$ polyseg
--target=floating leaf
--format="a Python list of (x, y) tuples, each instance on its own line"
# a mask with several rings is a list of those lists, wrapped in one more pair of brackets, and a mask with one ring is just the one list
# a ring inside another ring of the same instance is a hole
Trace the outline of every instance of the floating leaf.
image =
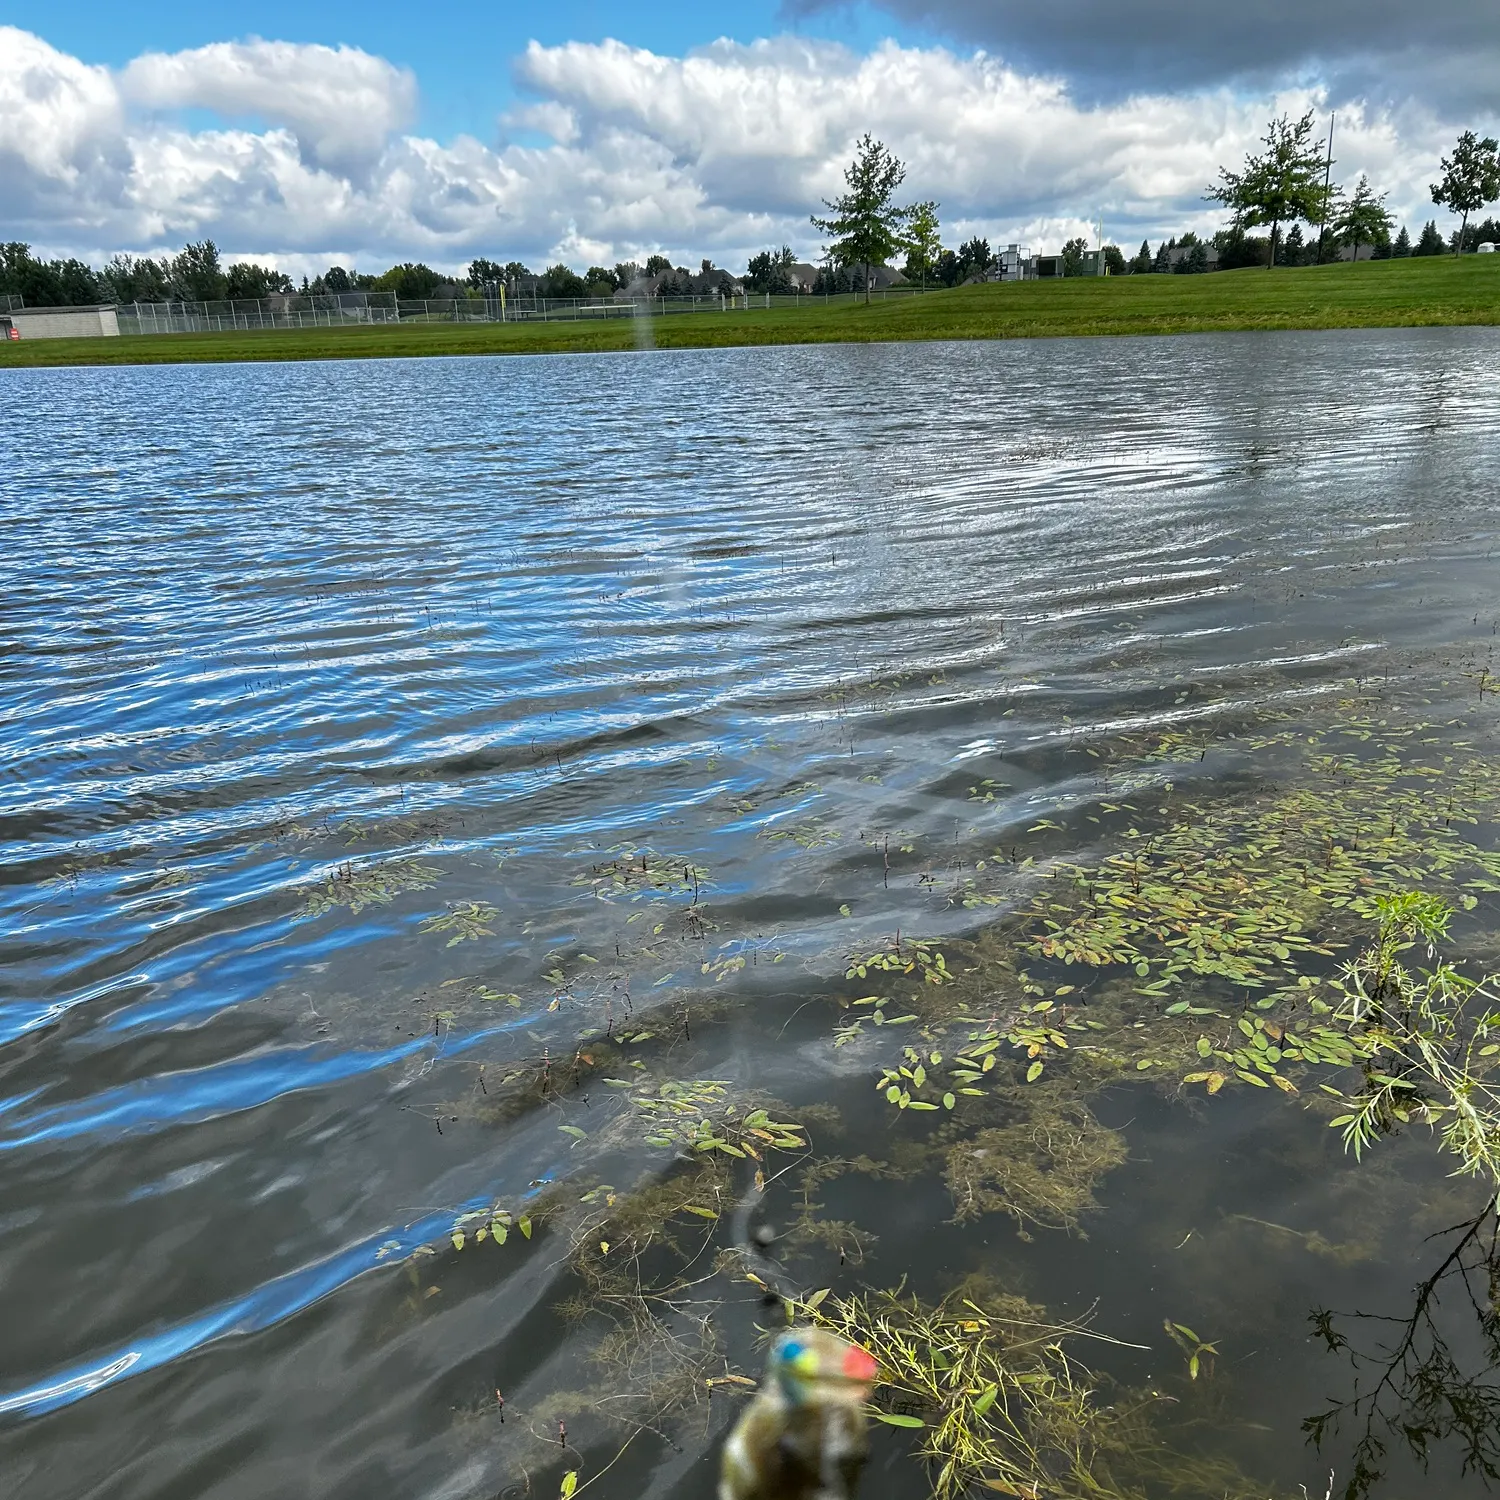
[(1026, 1077), (1027, 1082), (1033, 1082), (1042, 1075), (1044, 1068), (1044, 1064), (1040, 1061), (1036, 1061), (1031, 1064), (1027, 1070)]
[(914, 1416), (876, 1411), (872, 1411), (871, 1415), (885, 1424), (901, 1428), (918, 1429), (924, 1428), (926, 1424), (921, 1419)]

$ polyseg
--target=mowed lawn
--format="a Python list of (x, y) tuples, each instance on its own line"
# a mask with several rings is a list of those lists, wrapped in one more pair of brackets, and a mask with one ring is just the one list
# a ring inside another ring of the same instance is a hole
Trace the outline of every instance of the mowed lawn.
[(501, 324), (399, 324), (349, 328), (134, 336), (111, 339), (38, 340), (0, 343), (0, 367), (579, 352), (634, 349), (648, 330), (656, 348), (718, 347), (773, 344), (1116, 335), (1160, 335), (1233, 330), (1306, 329), (1500, 323), (1500, 255), (1469, 255), (1268, 270), (1263, 268), (1192, 276), (1154, 275), (981, 285), (863, 305), (825, 305), (813, 299), (798, 307), (654, 317), (647, 326), (628, 318), (595, 321)]

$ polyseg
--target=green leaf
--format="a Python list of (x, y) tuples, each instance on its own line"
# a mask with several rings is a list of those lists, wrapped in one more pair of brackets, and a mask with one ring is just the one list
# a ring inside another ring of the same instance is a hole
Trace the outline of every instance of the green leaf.
[(878, 1420), (888, 1425), (903, 1428), (920, 1429), (925, 1427), (925, 1423), (920, 1419), (913, 1416), (874, 1411), (870, 1413)]
[(464, 1232), (460, 1230), (455, 1230), (451, 1236), (452, 1242), (455, 1249), (460, 1251), (464, 1248), (466, 1241)]
[(956, 1101), (955, 1095), (951, 1092), (945, 1092), (942, 1098), (942, 1103), (944, 1108), (951, 1111), (955, 1107)]
[(1175, 1003), (1165, 1009), (1164, 1014), (1170, 1016), (1180, 1015), (1186, 1012), (1190, 1007), (1190, 1001), (1183, 1000)]
[(562, 1477), (560, 1489), (560, 1500), (570, 1500), (577, 1490), (578, 1482), (578, 1475), (576, 1471), (570, 1471)]
[(557, 1127), (561, 1131), (570, 1135), (578, 1139), (582, 1139), (586, 1138), (586, 1132), (579, 1127), (572, 1125), (562, 1125)]
[(1042, 1075), (1044, 1068), (1044, 1064), (1040, 1061), (1035, 1061), (1029, 1067), (1026, 1074), (1026, 1080), (1028, 1083), (1033, 1082)]
[(523, 1216), (517, 1222), (517, 1226), (524, 1237), (528, 1240), (532, 1237), (532, 1222), (528, 1216)]
[(974, 1416), (983, 1416), (994, 1403), (998, 1395), (999, 1389), (998, 1384), (990, 1384), (975, 1401), (972, 1411)]

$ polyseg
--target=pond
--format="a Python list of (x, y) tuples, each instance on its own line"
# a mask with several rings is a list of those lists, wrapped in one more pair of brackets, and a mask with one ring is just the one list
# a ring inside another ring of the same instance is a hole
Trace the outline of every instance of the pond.
[[(1226, 1497), (1409, 1493), (1421, 1474), (1400, 1427), (1427, 1443), (1429, 1495), (1479, 1495), (1494, 1461), (1496, 1268), (1483, 1221), (1427, 1296), (1417, 1294), (1494, 1195), (1412, 1117), (1353, 1154), (1332, 1122), (1366, 1070), (1338, 1016), (1338, 973), (1374, 939), (1373, 897), (1425, 889), (1454, 908), (1445, 950), (1476, 976), (1499, 966), (1495, 661), (1500, 338), (1492, 329), (7, 372), (0, 575), (0, 1471), (11, 1499), (557, 1495), (568, 1473), (603, 1496), (703, 1497), (780, 1313), (746, 1272), (867, 1338), (906, 1328), (914, 1367), (883, 1389), (864, 1500), (953, 1491)], [(969, 1434), (1016, 1428), (970, 1469), (923, 1461), (944, 1414), (922, 1391), (965, 1351)], [(760, 1169), (774, 1261), (736, 1250)]]

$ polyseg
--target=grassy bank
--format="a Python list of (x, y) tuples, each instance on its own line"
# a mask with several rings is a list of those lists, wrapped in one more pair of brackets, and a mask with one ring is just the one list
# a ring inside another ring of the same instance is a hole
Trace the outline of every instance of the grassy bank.
[[(986, 339), (1500, 323), (1500, 257), (1468, 256), (1220, 273), (1200, 276), (1147, 276), (983, 285), (870, 305), (813, 306), (658, 317), (649, 326), (656, 348), (943, 339)], [(614, 321), (460, 325), (422, 324), (19, 342), (0, 344), (0, 367), (609, 351), (633, 349), (644, 329), (632, 319)]]

